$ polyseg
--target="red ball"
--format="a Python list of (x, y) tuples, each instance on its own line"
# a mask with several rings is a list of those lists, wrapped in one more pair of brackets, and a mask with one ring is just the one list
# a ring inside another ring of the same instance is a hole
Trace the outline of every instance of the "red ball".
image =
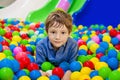
[(89, 61), (87, 61), (83, 63), (84, 68), (85, 67), (88, 67), (92, 69), (94, 69), (94, 65), (93, 62)]
[(12, 32), (6, 32), (4, 36), (9, 39), (12, 38)]
[(28, 39), (29, 38), (27, 34), (23, 34), (21, 35), (22, 39)]
[(20, 45), (21, 49), (25, 52), (26, 50), (26, 46), (24, 45)]
[(20, 60), (25, 57), (27, 57), (27, 54), (24, 52), (20, 52), (14, 56), (16, 60)]
[(115, 45), (115, 48), (118, 50), (120, 50), (120, 44), (116, 44), (118, 45)]
[(39, 70), (39, 68), (38, 64), (34, 63), (30, 63), (27, 67), (28, 70), (30, 71), (35, 70)]
[(1, 43), (2, 45), (9, 46), (9, 43), (5, 40), (4, 39)]
[(101, 32), (102, 34), (106, 33), (106, 30), (102, 30)]
[(99, 53), (95, 55), (97, 56), (96, 57), (99, 59), (103, 56), (105, 55), (103, 53)]
[(52, 70), (52, 74), (55, 75), (56, 75), (60, 78), (62, 78), (64, 76), (64, 72), (62, 68), (58, 67), (56, 67)]
[(109, 33), (111, 37), (115, 37), (118, 33), (117, 34), (117, 30), (113, 29), (112, 28), (109, 32)]
[(88, 55), (92, 55), (93, 54), (90, 49), (89, 51), (88, 49), (87, 53)]

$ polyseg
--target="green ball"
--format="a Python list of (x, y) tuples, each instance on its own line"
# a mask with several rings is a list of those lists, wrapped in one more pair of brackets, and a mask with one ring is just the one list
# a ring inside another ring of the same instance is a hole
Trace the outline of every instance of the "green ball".
[(118, 52), (117, 57), (117, 58), (120, 62), (120, 52)]
[(19, 36), (21, 34), (17, 31), (14, 31), (12, 34), (12, 36)]
[(9, 68), (8, 67), (4, 67), (0, 69), (0, 80), (13, 80), (14, 75), (13, 71)]
[(98, 72), (99, 76), (100, 76), (104, 79), (108, 78), (109, 74), (110, 72), (111, 74), (111, 69), (108, 67), (103, 67), (99, 69)]
[(30, 73), (31, 72), (27, 69), (23, 69), (27, 75), (28, 77)]
[(43, 71), (47, 71), (52, 69), (52, 64), (51, 63), (46, 61), (47, 62), (42, 63), (41, 68)]
[(120, 80), (120, 71), (116, 70), (112, 71), (109, 75), (108, 79), (111, 80)]
[(7, 56), (12, 56), (12, 51), (8, 50), (4, 50), (3, 53)]
[(8, 56), (5, 58), (11, 59), (9, 60), (14, 60), (14, 57), (12, 56)]
[(0, 28), (0, 35), (4, 35), (6, 32), (4, 29)]
[(89, 59), (84, 55), (82, 55), (77, 57), (77, 61), (79, 61), (83, 63)]
[(31, 45), (32, 50), (35, 51), (36, 47), (35, 45)]
[(25, 45), (28, 44), (28, 40), (24, 39), (20, 41), (20, 45), (21, 44)]

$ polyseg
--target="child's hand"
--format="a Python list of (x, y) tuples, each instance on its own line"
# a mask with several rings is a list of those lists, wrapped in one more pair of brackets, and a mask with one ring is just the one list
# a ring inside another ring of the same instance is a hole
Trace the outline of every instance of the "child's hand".
[(47, 76), (48, 77), (52, 75), (52, 70), (47, 70), (49, 71), (43, 72), (41, 69), (40, 71), (42, 76)]

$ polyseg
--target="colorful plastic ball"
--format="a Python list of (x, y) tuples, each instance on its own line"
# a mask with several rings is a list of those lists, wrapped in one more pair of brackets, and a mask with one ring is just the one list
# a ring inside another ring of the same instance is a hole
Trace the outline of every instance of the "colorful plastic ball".
[(26, 76), (27, 75), (25, 71), (24, 70), (20, 70), (16, 72), (16, 73), (17, 78), (19, 78), (23, 76)]
[(110, 58), (114, 57), (115, 59), (117, 56), (117, 51), (115, 49), (111, 49), (109, 50), (108, 51), (108, 57)]
[(14, 56), (17, 61), (18, 59), (18, 61), (25, 57), (27, 57), (27, 54), (24, 52), (20, 52)]
[(105, 35), (104, 37), (103, 35), (102, 41), (105, 41), (109, 43), (111, 42), (111, 37), (109, 35)]
[(30, 62), (35, 62), (35, 58), (30, 54), (27, 55), (30, 60)]
[(94, 70), (90, 72), (90, 76), (91, 78), (95, 76), (98, 76), (98, 71), (96, 70)]
[(60, 78), (56, 75), (52, 75), (48, 78), (51, 80), (60, 80)]
[(82, 49), (86, 50), (87, 52), (88, 48), (86, 45), (81, 45), (79, 48), (79, 50)]
[(12, 36), (19, 36), (21, 34), (17, 31), (13, 31), (12, 34)]
[(47, 62), (43, 62), (41, 66), (41, 69), (44, 71), (51, 70), (52, 66), (52, 64), (51, 63), (46, 61)]
[(29, 75), (31, 79), (32, 80), (37, 80), (37, 77), (38, 79), (41, 75), (41, 74), (39, 70), (32, 70)]
[(14, 75), (13, 71), (9, 68), (8, 67), (4, 67), (0, 69), (0, 80), (13, 80)]
[(109, 60), (108, 56), (103, 56), (101, 57), (100, 58), (100, 62), (107, 62), (108, 58)]
[(100, 76), (104, 79), (108, 78), (109, 74), (113, 71), (108, 67), (101, 67), (98, 71), (99, 76)]
[(119, 34), (115, 37), (118, 38), (119, 42), (120, 40), (120, 34)]
[(58, 67), (55, 67), (52, 71), (52, 75), (56, 75), (60, 78), (62, 78), (64, 76), (64, 72), (62, 68)]
[(85, 74), (84, 74), (80, 76), (79, 79), (80, 80), (91, 80), (90, 76)]
[(37, 78), (37, 80), (49, 80), (49, 78), (45, 76), (40, 76), (42, 77)]
[(70, 79), (71, 80), (78, 80), (79, 78), (79, 77), (83, 74), (77, 71), (76, 71), (72, 73), (71, 72)]
[(35, 70), (39, 70), (39, 68), (38, 64), (34, 63), (30, 63), (27, 67), (28, 70), (30, 71)]
[(30, 75), (30, 71), (27, 69), (21, 69), (25, 71), (27, 76), (29, 76)]
[(115, 37), (111, 39), (111, 43), (114, 45), (117, 45), (119, 42), (118, 38)]
[(13, 72), (17, 72), (20, 68), (20, 65), (18, 61), (14, 59), (15, 60), (11, 60), (12, 64), (12, 68)]
[(90, 74), (92, 70), (88, 67), (84, 67), (81, 69), (81, 73), (87, 75), (89, 75)]
[(82, 40), (84, 40), (86, 42), (89, 38), (89, 36), (85, 34), (82, 35)]
[(100, 44), (100, 47), (103, 47), (106, 51), (108, 49), (109, 45), (107, 42), (103, 41), (104, 42), (100, 42), (99, 46)]
[(0, 53), (0, 61), (5, 58), (6, 58), (6, 55), (4, 53)]
[(120, 62), (120, 52), (118, 52), (117, 57), (117, 58)]
[(18, 80), (17, 76), (15, 75), (14, 74), (13, 80)]
[(98, 53), (102, 53), (105, 54), (105, 49), (104, 48), (100, 46), (98, 49), (97, 47), (96, 54)]
[(87, 61), (83, 63), (83, 67), (88, 67), (92, 69), (93, 70), (94, 69), (94, 65), (92, 61)]
[(114, 70), (118, 68), (119, 66), (119, 60), (118, 62), (117, 58), (109, 58), (107, 61), (107, 63), (112, 70)]
[(79, 61), (83, 63), (89, 59), (84, 55), (81, 55), (77, 57), (77, 61)]
[(18, 54), (18, 53), (22, 52), (22, 51), (21, 47), (15, 47), (13, 51), (14, 55)]
[(98, 70), (103, 67), (108, 67), (108, 64), (105, 62), (97, 62), (95, 65), (95, 70)]
[(114, 46), (117, 50), (120, 50), (120, 44), (118, 44)]
[(4, 39), (1, 35), (0, 37), (0, 41), (1, 43)]
[(80, 63), (78, 61), (74, 61), (70, 63), (70, 69), (72, 72), (75, 71), (80, 71), (82, 67)]
[(10, 60), (6, 58), (5, 58), (1, 60), (0, 63), (0, 68), (7, 67), (11, 68), (11, 70), (13, 65), (11, 61), (12, 60)]
[(100, 42), (100, 40), (98, 36), (93, 36), (92, 39), (93, 41), (99, 44)]
[(7, 56), (12, 56), (12, 52), (9, 50), (4, 50), (3, 53)]
[(99, 45), (96, 43), (92, 43), (94, 44), (91, 44), (90, 48), (91, 52), (96, 53), (97, 48), (99, 48)]
[(32, 80), (27, 76), (22, 76), (18, 79), (21, 80)]
[(5, 46), (9, 46), (9, 43), (5, 40), (4, 40), (0, 43)]
[(117, 30), (113, 29), (112, 28), (109, 32), (109, 34), (111, 37), (115, 37), (117, 34)]
[(23, 38), (20, 42), (20, 44), (24, 45), (28, 44), (28, 40), (24, 39)]
[(5, 50), (9, 50), (11, 49), (7, 46), (3, 46), (3, 51)]
[(61, 67), (64, 71), (65, 73), (68, 69), (69, 71), (69, 63), (64, 61), (65, 62), (61, 62), (59, 65), (59, 67)]
[(0, 28), (0, 35), (2, 35), (3, 36), (6, 32), (4, 29)]
[(105, 80), (100, 76), (95, 76), (90, 80)]
[(19, 42), (21, 41), (21, 37), (19, 36), (13, 36), (12, 39), (12, 41)]
[(91, 58), (90, 61), (92, 61), (94, 65), (98, 62), (99, 62), (99, 59), (95, 57)]
[(120, 76), (118, 75), (120, 75), (120, 71), (116, 70), (115, 70), (111, 72), (108, 77), (109, 80), (120, 80)]
[(0, 53), (3, 49), (3, 47), (1, 43), (0, 46)]
[(81, 39), (79, 39), (77, 43), (78, 43), (78, 46), (85, 45), (86, 45), (86, 42)]
[(86, 50), (82, 49), (81, 48), (78, 52), (78, 55), (87, 55), (87, 54)]
[(95, 55), (97, 56), (96, 57), (99, 59), (103, 56), (105, 55), (103, 53), (99, 53)]

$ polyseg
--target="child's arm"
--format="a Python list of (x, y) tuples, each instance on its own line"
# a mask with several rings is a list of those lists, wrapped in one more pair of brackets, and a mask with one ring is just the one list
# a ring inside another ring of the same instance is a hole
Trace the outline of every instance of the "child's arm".
[(70, 80), (70, 77), (72, 72), (69, 70), (67, 71), (66, 71), (62, 79), (60, 80)]

